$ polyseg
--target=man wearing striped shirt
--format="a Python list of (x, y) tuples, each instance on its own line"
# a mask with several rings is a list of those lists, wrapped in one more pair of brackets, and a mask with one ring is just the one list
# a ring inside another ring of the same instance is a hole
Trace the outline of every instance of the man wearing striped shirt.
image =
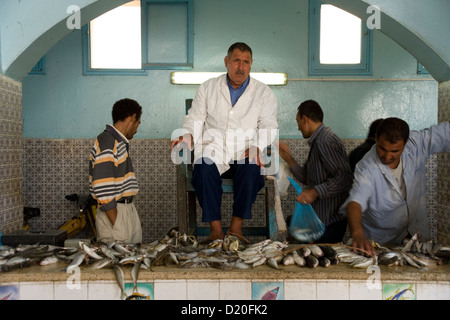
[(316, 243), (331, 243), (340, 242), (345, 234), (347, 223), (345, 217), (339, 212), (339, 208), (344, 202), (352, 185), (353, 177), (344, 145), (338, 136), (328, 127), (323, 124), (323, 112), (319, 104), (313, 100), (306, 100), (299, 105), (296, 118), (298, 127), (304, 138), (308, 139), (310, 149), (307, 161), (303, 166), (299, 166), (292, 156), (288, 146), (280, 142), (280, 156), (285, 160), (296, 179), (305, 186), (296, 200), (304, 204), (311, 204), (317, 215), (324, 224), (326, 228), (322, 238), (318, 239)]
[(131, 99), (122, 99), (115, 103), (112, 110), (113, 125), (107, 125), (105, 130), (97, 137), (91, 150), (89, 168), (90, 190), (91, 194), (98, 203), (96, 218), (97, 240), (107, 242), (118, 240), (130, 243), (142, 243), (142, 230), (140, 220), (133, 202), (133, 198), (139, 191), (131, 160), (129, 156), (129, 141), (137, 131), (142, 113), (142, 107), (135, 101)]

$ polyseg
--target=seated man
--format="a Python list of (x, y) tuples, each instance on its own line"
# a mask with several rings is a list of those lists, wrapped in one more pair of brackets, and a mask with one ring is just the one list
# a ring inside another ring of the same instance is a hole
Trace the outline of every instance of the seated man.
[(371, 254), (375, 254), (374, 248), (367, 239), (371, 239), (380, 244), (400, 244), (407, 234), (414, 234), (418, 232), (422, 240), (429, 240), (431, 236), (427, 217), (426, 194), (426, 161), (431, 154), (450, 150), (450, 123), (446, 122), (420, 131), (414, 131), (410, 133), (408, 124), (403, 120), (396, 118), (386, 118), (379, 124), (376, 136), (376, 148), (372, 148), (356, 166), (353, 185), (349, 197), (341, 208), (342, 212), (347, 214), (348, 223), (353, 240), (353, 247), (365, 250)]
[(210, 223), (210, 235), (204, 242), (224, 238), (221, 222), (222, 177), (233, 178), (234, 195), (233, 214), (229, 231), (241, 236), (243, 219), (251, 219), (252, 206), (260, 189), (264, 186), (264, 177), (261, 173), (260, 155), (262, 150), (272, 143), (265, 138), (266, 130), (278, 129), (277, 118), (277, 103), (274, 95), (268, 86), (254, 79), (249, 76), (252, 64), (252, 50), (247, 44), (237, 42), (230, 47), (224, 61), (228, 73), (205, 82), (198, 89), (188, 113), (184, 120), (183, 128), (187, 133), (172, 142), (171, 148), (182, 142), (186, 143), (191, 150), (195, 146), (194, 168), (192, 181), (203, 214), (202, 221)]

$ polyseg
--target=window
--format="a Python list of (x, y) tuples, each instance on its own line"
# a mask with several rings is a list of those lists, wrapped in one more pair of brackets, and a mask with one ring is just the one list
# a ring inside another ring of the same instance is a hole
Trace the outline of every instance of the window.
[(372, 32), (361, 19), (349, 13), (334, 6), (326, 4), (322, 4), (320, 0), (309, 0), (309, 75), (371, 75), (371, 54)]
[(107, 12), (93, 20), (89, 24), (83, 28), (83, 60), (84, 74), (145, 74), (141, 67), (141, 12), (139, 0), (134, 0)]
[(126, 74), (135, 75), (145, 75), (147, 69), (191, 69), (193, 65), (193, 0), (133, 0), (96, 18), (83, 28), (83, 71), (85, 75), (95, 74), (122, 75)]
[(193, 66), (193, 0), (169, 0), (165, 1), (149, 0), (142, 0), (142, 28), (143, 32), (142, 47), (142, 64), (144, 69), (191, 69)]

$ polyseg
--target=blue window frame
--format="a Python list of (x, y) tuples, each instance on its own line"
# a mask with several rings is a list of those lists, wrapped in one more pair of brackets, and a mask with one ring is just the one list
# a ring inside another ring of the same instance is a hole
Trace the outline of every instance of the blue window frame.
[(142, 34), (142, 67), (145, 69), (173, 69), (177, 70), (188, 69), (192, 69), (193, 65), (193, 0), (141, 0), (142, 22), (141, 20)]
[(309, 37), (308, 50), (308, 63), (309, 75), (372, 75), (372, 59), (371, 55), (372, 49), (372, 30), (368, 29), (363, 20), (361, 23), (361, 47), (360, 64), (324, 64), (320, 63), (320, 34), (321, 12), (321, 7), (323, 3), (319, 0), (309, 0), (309, 29), (308, 33)]

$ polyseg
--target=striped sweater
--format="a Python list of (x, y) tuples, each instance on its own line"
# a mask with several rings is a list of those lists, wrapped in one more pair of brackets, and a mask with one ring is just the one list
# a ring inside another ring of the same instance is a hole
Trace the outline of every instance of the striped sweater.
[(89, 172), (90, 192), (97, 201), (100, 209), (104, 211), (116, 208), (117, 202), (123, 198), (129, 198), (135, 196), (139, 191), (131, 160), (128, 153), (129, 143), (118, 133), (114, 127), (108, 125), (105, 130), (96, 139), (90, 153), (89, 168)]
[(316, 213), (322, 222), (327, 226), (333, 223), (344, 219), (343, 215), (339, 213), (339, 208), (347, 198), (352, 184), (353, 178), (345, 148), (340, 138), (333, 133), (331, 129), (323, 124), (321, 124), (308, 140), (310, 150), (307, 161), (304, 166), (297, 165), (290, 169), (294, 176), (303, 184), (310, 188), (314, 187), (318, 194), (318, 199), (311, 204)]

